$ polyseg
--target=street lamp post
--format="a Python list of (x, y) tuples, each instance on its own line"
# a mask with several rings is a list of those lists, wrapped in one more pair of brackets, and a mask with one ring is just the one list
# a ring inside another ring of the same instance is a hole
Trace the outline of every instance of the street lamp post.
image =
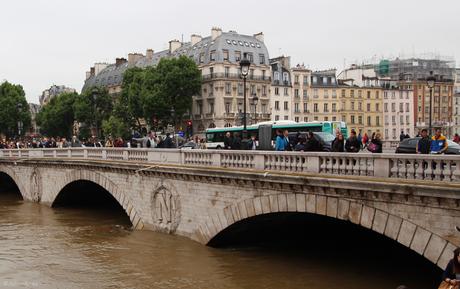
[(249, 68), (251, 64), (249, 60), (247, 59), (247, 55), (245, 52), (243, 58), (240, 62), (241, 72), (241, 74), (243, 78), (243, 93), (244, 97), (243, 110), (243, 137), (242, 135), (243, 140), (247, 140), (247, 125), (246, 112), (247, 114), (246, 107), (246, 80), (249, 70)]
[(97, 97), (97, 93), (94, 89), (93, 91), (92, 95), (93, 99), (94, 109), (94, 115), (95, 129), (95, 133), (97, 139), (98, 137), (98, 132), (97, 115), (97, 103), (96, 105)]
[(18, 128), (18, 137), (22, 136), (21, 135), (22, 125), (22, 121), (20, 119), (21, 116), (22, 104), (20, 103), (17, 104), (18, 114), (18, 124), (17, 122)]
[(432, 105), (433, 89), (435, 85), (436, 78), (433, 75), (433, 71), (430, 71), (430, 76), (426, 78), (427, 86), (428, 86), (430, 90), (429, 105), (429, 132), (431, 136), (432, 134)]
[(254, 123), (257, 124), (257, 108), (258, 100), (259, 100), (256, 94), (257, 93), (253, 93), (252, 104), (253, 102), (254, 108)]

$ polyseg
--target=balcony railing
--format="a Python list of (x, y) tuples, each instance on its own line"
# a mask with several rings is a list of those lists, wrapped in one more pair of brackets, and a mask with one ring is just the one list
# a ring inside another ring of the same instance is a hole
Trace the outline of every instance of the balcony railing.
[[(231, 79), (233, 80), (238, 79), (242, 79), (242, 77), (240, 74), (230, 73), (214, 73), (210, 74), (202, 75), (202, 79), (208, 81), (208, 80), (223, 79)], [(247, 80), (266, 81), (271, 81), (271, 77), (269, 76), (247, 75)]]

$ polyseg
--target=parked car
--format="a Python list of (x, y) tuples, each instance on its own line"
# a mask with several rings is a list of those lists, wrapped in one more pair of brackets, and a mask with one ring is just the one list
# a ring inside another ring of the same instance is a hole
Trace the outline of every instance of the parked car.
[(181, 149), (199, 149), (200, 147), (201, 146), (197, 143), (193, 142), (188, 142), (179, 147)]
[[(418, 137), (414, 138), (404, 139), (399, 145), (396, 149), (395, 153), (410, 154), (414, 154), (416, 153), (416, 149), (417, 143), (420, 138), (421, 137)], [(450, 140), (448, 140), (448, 148), (446, 152), (446, 154), (456, 155), (460, 155), (460, 145)]]

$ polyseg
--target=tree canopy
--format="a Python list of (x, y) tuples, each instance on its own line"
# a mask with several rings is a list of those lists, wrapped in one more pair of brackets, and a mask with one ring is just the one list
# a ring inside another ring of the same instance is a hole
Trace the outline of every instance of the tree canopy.
[(71, 137), (73, 130), (73, 126), (75, 119), (74, 109), (73, 109), (75, 101), (79, 95), (76, 93), (63, 93), (51, 99), (49, 103), (43, 107), (37, 116), (37, 123), (40, 127), (42, 133), (46, 135), (55, 136), (60, 136)]
[(25, 93), (22, 86), (12, 84), (6, 81), (0, 85), (0, 133), (10, 137), (18, 135), (19, 131), (19, 125), (22, 125), (21, 136), (31, 126), (31, 116), (28, 103), (25, 97)]

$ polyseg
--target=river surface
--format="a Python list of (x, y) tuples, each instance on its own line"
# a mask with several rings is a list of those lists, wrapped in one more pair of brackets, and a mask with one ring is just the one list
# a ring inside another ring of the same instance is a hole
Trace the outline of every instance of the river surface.
[[(301, 246), (295, 245), (272, 244), (217, 248), (208, 247), (180, 237), (147, 231), (128, 231), (119, 226), (130, 226), (123, 212), (103, 209), (53, 208), (20, 200), (15, 195), (0, 193), (0, 288), (32, 288), (61, 289), (84, 288), (92, 289), (105, 288), (212, 288), (220, 289), (233, 288), (293, 288), (316, 289), (332, 288), (349, 289), (392, 289), (401, 284), (409, 285), (411, 289), (436, 288), (440, 271), (406, 249), (389, 247), (378, 242), (369, 247), (361, 245), (349, 250), (331, 245), (336, 243), (325, 240), (328, 246), (321, 246), (322, 242), (305, 243)], [(335, 241), (339, 242), (346, 236), (338, 235)]]

